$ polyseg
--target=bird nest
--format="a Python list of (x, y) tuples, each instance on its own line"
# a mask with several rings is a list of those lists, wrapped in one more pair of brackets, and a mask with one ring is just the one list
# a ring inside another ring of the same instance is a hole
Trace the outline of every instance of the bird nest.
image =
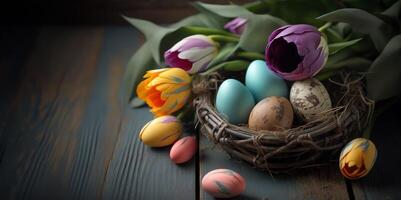
[(195, 122), (201, 133), (214, 143), (218, 145), (233, 157), (245, 161), (255, 167), (273, 173), (278, 173), (287, 172), (297, 169), (310, 167), (329, 163), (334, 157), (337, 161), (339, 152), (345, 144), (354, 138), (360, 136), (363, 130), (369, 122), (374, 108), (374, 102), (368, 99), (365, 94), (363, 80), (362, 78), (356, 78), (349, 74), (343, 73), (323, 82), (330, 94), (333, 104), (333, 108), (323, 113), (319, 113), (315, 120), (305, 123), (300, 120), (294, 122), (293, 128), (282, 131), (255, 131), (247, 128), (247, 124), (239, 125), (230, 124), (218, 113), (214, 105), (214, 100), (217, 88), (223, 79), (218, 73), (210, 75), (199, 77), (193, 81), (193, 90), (196, 96), (194, 100), (195, 111)]

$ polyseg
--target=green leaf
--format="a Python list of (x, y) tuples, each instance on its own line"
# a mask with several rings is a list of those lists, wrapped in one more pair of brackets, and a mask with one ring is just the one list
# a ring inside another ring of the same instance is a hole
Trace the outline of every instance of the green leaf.
[[(169, 26), (165, 27), (157, 25), (149, 21), (138, 19), (125, 17), (123, 16), (126, 20), (144, 34), (149, 44), (151, 51), (152, 56), (159, 66), (162, 62), (161, 55), (169, 48), (184, 37), (195, 34), (189, 29), (183, 26), (204, 26), (209, 28), (204, 28), (203, 31), (212, 29), (209, 29), (215, 27), (213, 28), (220, 27), (215, 25), (209, 21), (208, 17), (203, 14), (196, 14), (198, 15), (191, 16)], [(212, 31), (212, 34), (216, 32), (220, 33), (223, 31)]]
[(382, 14), (396, 20), (398, 20), (400, 15), (401, 9), (401, 1), (397, 1), (397, 2), (393, 4), (393, 5), (383, 12), (380, 14)]
[(155, 63), (152, 57), (150, 47), (148, 42), (145, 42), (137, 51), (131, 58), (128, 63), (126, 70), (124, 74), (124, 98), (127, 102), (128, 101), (135, 95), (136, 86), (138, 83), (142, 78), (146, 71), (151, 69), (155, 67)]
[(134, 26), (145, 35), (147, 41), (148, 41), (151, 53), (152, 54), (154, 59), (159, 66), (161, 64), (160, 53), (160, 45), (161, 41), (166, 35), (167, 34), (172, 32), (178, 29), (179, 28), (167, 28), (159, 26), (149, 21), (139, 19), (124, 17), (126, 20)]
[(286, 22), (278, 18), (268, 15), (256, 15), (252, 14), (246, 17), (248, 20), (247, 25), (245, 30), (242, 34), (240, 39), (239, 46), (243, 49), (247, 51), (258, 52), (264, 52), (268, 41), (268, 37), (273, 31), (282, 26), (286, 25)]
[(368, 72), (367, 77), (367, 87), (368, 97), (376, 101), (387, 99), (400, 94), (401, 90), (398, 88), (401, 84), (401, 69), (400, 65), (401, 61), (401, 33), (391, 39), (385, 47), (381, 54), (376, 58)]
[(193, 5), (201, 12), (207, 14), (213, 14), (218, 16), (224, 19), (234, 18), (240, 16), (245, 16), (253, 14), (245, 8), (234, 4), (228, 5), (208, 4), (200, 2), (195, 2)]
[(129, 102), (131, 103), (129, 103), (132, 108), (138, 108), (143, 106), (146, 105), (146, 102), (142, 100), (137, 97), (135, 97)]
[(385, 23), (379, 18), (363, 10), (351, 8), (346, 8), (342, 9), (329, 13), (325, 14), (317, 18), (321, 20), (335, 22), (344, 22), (350, 24), (353, 30), (360, 33), (365, 34), (369, 34), (371, 39), (374, 43), (377, 50), (380, 51), (383, 49), (392, 35), (392, 27)]
[(323, 23), (315, 18), (319, 16), (323, 13), (326, 13), (338, 9), (337, 1), (320, 0), (316, 1), (306, 0), (263, 0), (270, 8), (268, 13), (273, 16), (279, 17), (290, 24), (301, 24), (299, 23), (309, 24), (313, 25), (317, 27), (321, 26)]
[(227, 43), (220, 49), (218, 55), (208, 64), (208, 68), (216, 65), (221, 63), (222, 62), (227, 60), (236, 50), (237, 49), (236, 44), (231, 43)]
[(229, 61), (223, 62), (210, 68), (206, 71), (200, 74), (203, 75), (207, 75), (216, 71), (223, 69), (227, 71), (241, 71), (247, 69), (250, 63), (249, 61), (239, 60), (231, 60), (233, 61)]
[(342, 42), (344, 40), (341, 34), (337, 32), (332, 28), (329, 28), (324, 31), (326, 34), (326, 35), (328, 38), (327, 42), (331, 44), (331, 43), (335, 43)]
[[(286, 22), (280, 19), (267, 14), (263, 15), (256, 15), (251, 12), (240, 6), (234, 5), (223, 5), (207, 4), (198, 2), (194, 4), (200, 11), (207, 15), (212, 15), (222, 21), (226, 22), (230, 19), (236, 17), (242, 17), (247, 19), (247, 25), (245, 30), (242, 34), (238, 46), (247, 51), (259, 52), (263, 52), (267, 44), (267, 39), (271, 32), (280, 27), (287, 24)], [(224, 24), (222, 24), (221, 27), (222, 28)]]
[(329, 55), (332, 55), (340, 51), (345, 48), (350, 46), (353, 45), (363, 39), (361, 38), (357, 39), (356, 39), (344, 42), (334, 43), (328, 45), (329, 51)]
[(338, 71), (344, 68), (355, 71), (364, 72), (368, 70), (372, 63), (372, 61), (362, 57), (353, 57), (349, 58), (333, 64), (331, 65), (326, 65), (322, 71), (320, 72), (323, 73), (324, 73), (328, 71)]

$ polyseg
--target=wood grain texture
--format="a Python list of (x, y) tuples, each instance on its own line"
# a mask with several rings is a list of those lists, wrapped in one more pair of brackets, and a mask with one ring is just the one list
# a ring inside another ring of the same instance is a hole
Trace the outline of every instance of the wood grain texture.
[[(247, 164), (236, 160), (231, 159), (228, 155), (217, 147), (213, 148), (213, 145), (203, 136), (201, 136), (200, 153), (200, 180), (209, 171), (220, 168), (225, 168), (233, 170), (242, 175), (245, 179), (247, 184), (245, 192), (240, 196), (234, 199), (314, 199), (318, 200), (335, 199), (348, 199), (348, 194), (344, 179), (342, 177), (339, 173), (336, 167), (323, 167), (316, 169), (302, 171), (293, 175), (276, 175), (270, 176), (268, 173), (259, 171), (251, 167)], [(200, 199), (213, 199), (210, 195), (201, 190), (200, 195)]]
[(379, 118), (371, 134), (371, 139), (376, 145), (378, 152), (378, 156), (375, 165), (367, 176), (357, 181), (350, 181), (353, 187), (353, 190), (356, 200), (372, 200), (376, 199), (391, 200), (401, 199), (401, 142), (401, 102), (392, 107)]
[(98, 27), (45, 27), (38, 34), (34, 47), (27, 60), (15, 95), (10, 98), (13, 103), (0, 130), (2, 153), (0, 168), (0, 199), (125, 199), (133, 197), (137, 199), (160, 199), (166, 197), (173, 199), (195, 199), (195, 175), (194, 161), (182, 166), (177, 166), (170, 161), (168, 148), (155, 150), (146, 147), (137, 139), (137, 134), (140, 129), (151, 116), (147, 108), (133, 110), (121, 99), (122, 77), (128, 60), (144, 39), (130, 26), (121, 27), (113, 26), (108, 28)]
[(6, 145), (0, 168), (1, 190), (2, 199), (50, 198), (61, 197), (68, 198), (69, 194), (65, 185), (68, 179), (68, 174), (71, 169), (68, 165), (71, 161), (69, 156), (74, 152), (74, 148), (67, 148), (75, 145), (74, 137), (78, 131), (92, 82), (98, 50), (101, 43), (102, 32), (97, 29), (70, 30), (63, 28), (52, 28), (41, 30), (35, 42), (35, 46), (26, 64), (17, 93), (13, 100), (15, 102), (5, 127), (2, 131), (2, 135), (7, 135), (3, 141)]
[[(195, 175), (194, 160), (184, 165), (180, 166), (175, 165), (169, 158), (169, 147), (165, 148), (157, 149), (150, 148), (141, 143), (138, 137), (139, 132), (146, 123), (153, 118), (147, 107), (132, 110), (126, 102), (122, 101), (122, 93), (110, 98), (119, 98), (120, 106), (122, 111), (120, 124), (119, 137), (115, 144), (112, 158), (109, 163), (107, 173), (105, 178), (103, 194), (103, 199), (195, 199)], [(129, 58), (138, 47), (140, 40), (139, 33), (135, 31), (132, 27), (114, 27), (107, 29), (105, 36), (105, 45), (103, 49), (109, 52), (107, 55), (113, 54), (114, 56), (109, 62), (112, 68), (119, 68), (123, 72), (125, 66)], [(122, 72), (117, 76), (121, 84)], [(133, 41), (137, 43), (134, 45), (130, 44)], [(111, 48), (112, 44), (116, 47)], [(110, 43), (110, 46), (105, 46)]]

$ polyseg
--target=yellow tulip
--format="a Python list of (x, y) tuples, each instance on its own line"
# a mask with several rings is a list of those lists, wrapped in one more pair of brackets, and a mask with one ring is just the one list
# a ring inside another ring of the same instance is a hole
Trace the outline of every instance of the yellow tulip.
[(339, 162), (340, 171), (346, 178), (351, 179), (357, 179), (363, 177), (369, 173), (373, 166), (376, 160), (377, 155), (377, 151), (375, 146), (370, 140), (362, 138), (356, 138), (347, 144), (343, 149), (340, 155)]
[(146, 73), (144, 77), (145, 79), (138, 85), (137, 89), (137, 93), (138, 97), (146, 102), (151, 108), (151, 112), (157, 116), (169, 115), (169, 114), (173, 113), (183, 107), (187, 101), (190, 95), (191, 91), (191, 79), (189, 75), (183, 69), (177, 68), (165, 68), (163, 69), (151, 70)]

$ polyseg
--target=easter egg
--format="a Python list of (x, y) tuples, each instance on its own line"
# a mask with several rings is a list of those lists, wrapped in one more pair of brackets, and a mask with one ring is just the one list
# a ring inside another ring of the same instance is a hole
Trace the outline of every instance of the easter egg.
[(261, 130), (275, 131), (288, 129), (291, 128), (293, 120), (293, 111), (292, 107), (290, 103), (286, 98), (282, 97), (278, 97), (272, 96), (273, 97), (268, 97), (264, 99), (257, 104), (255, 106), (252, 111), (250, 115), (248, 124), (250, 129), (258, 131)]
[(291, 88), (290, 95), (290, 101), (296, 114), (300, 117), (306, 121), (310, 121), (315, 118), (316, 114), (321, 113), (328, 110), (332, 108), (332, 105), (329, 94), (323, 84), (317, 79), (313, 78), (294, 82)]
[(255, 99), (257, 103), (266, 97), (273, 96), (277, 96), (288, 97), (288, 88), (285, 81), (281, 78), (272, 72), (267, 66), (265, 61), (259, 60), (254, 60), (249, 66), (247, 70), (245, 80), (245, 85), (249, 88)]
[(377, 151), (376, 147), (373, 142), (368, 139), (362, 138), (356, 138), (348, 143), (343, 149), (340, 154), (339, 163), (340, 171), (343, 175), (345, 177), (352, 180), (358, 179), (363, 177), (367, 175), (373, 167), (377, 157)]
[(170, 158), (177, 164), (179, 164), (184, 163), (188, 161), (193, 157), (196, 152), (197, 148), (197, 144), (196, 137), (194, 136), (188, 136), (182, 138), (176, 142), (175, 142), (170, 151)]
[(237, 173), (231, 170), (227, 169), (217, 169), (207, 173), (202, 180), (202, 189), (211, 195), (216, 198), (229, 198), (237, 196), (242, 193), (245, 189), (246, 183), (243, 177)]
[(255, 104), (254, 98), (249, 90), (240, 82), (234, 79), (226, 79), (220, 86), (217, 93), (215, 103), (217, 110), (221, 115), (224, 118), (230, 123), (237, 124), (246, 123), (248, 119), (249, 114)]
[(167, 115), (166, 116), (162, 116), (155, 119), (149, 122), (144, 126), (140, 132), (139, 136), (141, 141), (145, 144), (151, 147), (162, 147), (167, 146), (175, 142), (179, 137), (182, 133), (183, 128), (181, 123), (176, 117)]

